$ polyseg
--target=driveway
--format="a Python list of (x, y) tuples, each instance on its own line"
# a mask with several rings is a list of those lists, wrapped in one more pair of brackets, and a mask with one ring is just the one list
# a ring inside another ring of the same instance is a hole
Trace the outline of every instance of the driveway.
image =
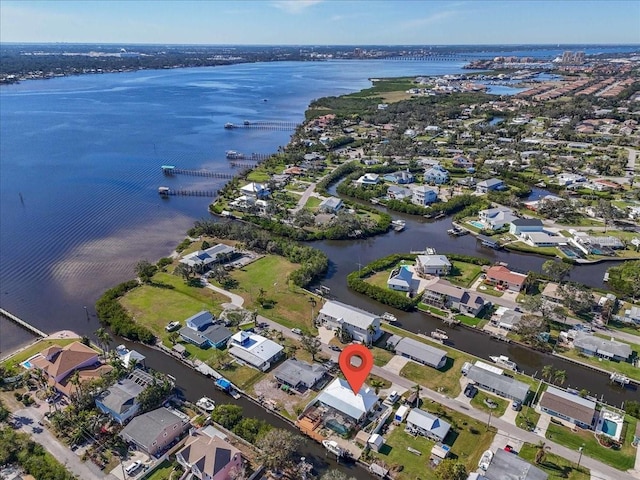
[(381, 367), (385, 370), (396, 375), (400, 375), (400, 372), (405, 365), (410, 361), (408, 358), (397, 355), (394, 355), (385, 366)]
[(34, 441), (40, 444), (71, 472), (84, 480), (93, 480), (116, 479), (111, 475), (103, 472), (91, 462), (82, 462), (78, 456), (63, 444), (45, 427), (39, 425), (38, 422), (44, 417), (36, 407), (30, 407), (16, 411), (13, 415), (14, 419), (18, 419), (21, 424), (20, 430), (29, 434)]

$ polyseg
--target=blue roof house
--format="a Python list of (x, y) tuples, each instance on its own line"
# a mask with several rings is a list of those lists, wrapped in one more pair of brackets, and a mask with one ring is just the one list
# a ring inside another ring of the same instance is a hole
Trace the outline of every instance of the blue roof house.
[(213, 315), (208, 311), (204, 310), (190, 317), (186, 321), (186, 326), (193, 330), (200, 331), (204, 330), (213, 323)]
[(213, 317), (209, 311), (202, 311), (185, 320), (186, 326), (182, 328), (179, 332), (180, 337), (185, 341), (193, 344), (201, 348), (205, 348), (214, 347), (220, 349), (224, 348), (232, 335), (232, 331), (221, 325), (213, 325)]

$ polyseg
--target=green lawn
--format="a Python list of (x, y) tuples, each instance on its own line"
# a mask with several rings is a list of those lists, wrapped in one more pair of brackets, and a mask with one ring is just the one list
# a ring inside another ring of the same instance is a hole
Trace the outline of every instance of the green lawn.
[(448, 317), (448, 312), (442, 310), (436, 307), (420, 302), (418, 305), (418, 309), (430, 313), (443, 317)]
[(480, 274), (481, 272), (481, 266), (474, 264), (458, 261), (451, 261), (452, 266), (450, 274), (446, 276), (446, 279), (450, 281), (452, 284), (459, 285), (463, 287), (469, 287)]
[(584, 445), (583, 454), (624, 471), (634, 467), (636, 453), (636, 449), (631, 446), (636, 425), (637, 420), (627, 414), (625, 420), (623, 437), (625, 442), (620, 450), (614, 450), (601, 446), (592, 431), (582, 430), (575, 432), (571, 431), (570, 429), (552, 422), (547, 429), (546, 438), (560, 444), (572, 449), (577, 450), (580, 446)]
[[(509, 401), (490, 394), (480, 390), (471, 401), (471, 405), (475, 407), (488, 413), (492, 413), (493, 416), (499, 417), (503, 415), (509, 405)], [(485, 405), (485, 400), (490, 400), (496, 403), (497, 407), (492, 409), (486, 403)]]
[(247, 176), (247, 181), (250, 182), (257, 182), (259, 183), (268, 182), (271, 177), (271, 176), (268, 172), (257, 169), (253, 169)]
[(480, 323), (484, 321), (483, 319), (475, 317), (471, 317), (463, 314), (456, 314), (454, 318), (464, 324), (470, 326), (477, 328), (481, 328), (481, 327)]
[(504, 293), (504, 291), (500, 291), (494, 288), (493, 286), (485, 284), (483, 284), (478, 287), (478, 292), (482, 294), (485, 294), (496, 297), (502, 297)]
[[(268, 255), (240, 269), (232, 271), (230, 276), (238, 282), (237, 288), (233, 289), (234, 293), (241, 295), (245, 300), (244, 308), (250, 310), (257, 309), (258, 313), (283, 325), (290, 328), (297, 327), (310, 334), (318, 334), (313, 324), (312, 315), (316, 316), (322, 304), (321, 298), (313, 296), (294, 286), (289, 286), (287, 279), (288, 275), (300, 266), (290, 262), (282, 257), (274, 255)], [(264, 309), (258, 302), (258, 298), (262, 288), (265, 298), (274, 301), (273, 308)], [(314, 307), (309, 298), (313, 298), (317, 302)]]
[[(443, 442), (451, 447), (451, 452), (458, 460), (466, 465), (468, 471), (474, 471), (481, 455), (490, 445), (496, 432), (492, 428), (487, 432), (485, 424), (465, 415), (455, 412), (431, 402), (426, 402), (421, 408), (442, 418), (452, 425), (452, 429)], [(384, 460), (390, 467), (397, 466), (402, 466), (403, 468), (396, 478), (399, 480), (432, 479), (436, 478), (428, 464), (431, 449), (435, 443), (421, 436), (413, 437), (404, 431), (405, 423), (395, 427), (391, 433), (385, 438), (385, 443), (380, 452), (372, 452), (374, 457)], [(421, 452), (420, 456), (414, 454), (407, 450), (408, 446)]]
[(166, 273), (158, 273), (153, 278), (153, 283), (173, 286), (175, 288), (166, 288), (150, 285), (142, 285), (128, 292), (119, 300), (126, 310), (134, 317), (136, 322), (146, 326), (156, 335), (166, 343), (168, 334), (165, 329), (166, 324), (171, 321), (180, 321), (183, 326), (185, 319), (203, 310), (210, 310), (215, 316), (222, 311), (220, 304), (227, 301), (227, 298), (207, 288), (191, 287), (185, 284), (183, 279), (174, 275)]
[(14, 369), (16, 374), (22, 373), (25, 371), (20, 365), (20, 363), (50, 346), (55, 345), (62, 347), (79, 340), (79, 338), (68, 338), (64, 339), (43, 339), (37, 342), (3, 361), (1, 366)]
[[(169, 480), (171, 473), (174, 469), (174, 465), (167, 460), (164, 460), (153, 470), (142, 477), (140, 477), (144, 480)], [(174, 479), (178, 478), (181, 476), (178, 474), (174, 474)]]
[(439, 370), (410, 361), (400, 370), (400, 375), (412, 381), (442, 393), (450, 397), (456, 397), (461, 391), (459, 380), (461, 376), (461, 369), (465, 361), (471, 361), (471, 357), (456, 352), (453, 354), (447, 354), (447, 362), (444, 368)]
[(523, 405), (521, 410), (517, 414), (515, 422), (518, 427), (526, 430), (530, 430), (529, 426), (530, 427), (535, 427), (540, 417), (540, 413), (536, 412), (535, 409), (525, 405)]
[[(590, 480), (590, 470), (582, 466), (578, 468), (577, 464), (571, 462), (553, 453), (547, 452), (543, 461), (535, 466), (546, 472), (549, 476), (549, 480), (558, 480), (562, 479), (577, 480)], [(519, 451), (519, 456), (534, 465), (537, 449), (533, 444), (525, 443)]]
[(373, 346), (370, 351), (373, 355), (374, 360), (374, 364), (381, 367), (385, 365), (393, 358), (394, 354), (388, 350)]
[(305, 208), (312, 210), (317, 209), (322, 202), (322, 199), (319, 198), (314, 196), (310, 196), (307, 200), (306, 205), (305, 203)]
[(621, 373), (637, 381), (640, 381), (640, 369), (627, 362), (617, 362), (584, 355), (573, 349), (564, 352), (560, 355), (604, 369), (610, 372), (616, 372)]

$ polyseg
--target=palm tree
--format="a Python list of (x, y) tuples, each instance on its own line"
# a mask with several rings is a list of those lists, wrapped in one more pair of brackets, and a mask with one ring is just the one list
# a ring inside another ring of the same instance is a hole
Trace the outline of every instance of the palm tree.
[(369, 340), (369, 345), (371, 345), (373, 343), (374, 337), (377, 331), (376, 327), (372, 324), (367, 327), (367, 332)]
[(317, 304), (317, 302), (315, 298), (313, 297), (309, 297), (309, 302), (311, 305), (311, 319), (313, 323), (314, 321), (314, 310)]
[(553, 366), (551, 365), (545, 365), (542, 370), (542, 374), (541, 372), (542, 377), (548, 380), (550, 380), (554, 375), (555, 370)]
[(99, 341), (104, 352), (106, 357), (109, 349), (109, 345), (112, 341), (111, 335), (109, 333), (105, 328), (101, 327), (94, 333)]
[(544, 441), (539, 441), (539, 442), (536, 446), (535, 463), (538, 464), (543, 463), (546, 457), (546, 452), (551, 448), (547, 446), (546, 445)]
[(422, 389), (422, 387), (418, 384), (417, 384), (412, 388), (415, 390), (416, 398), (415, 408), (417, 408), (419, 407), (420, 399), (420, 393)]
[(567, 378), (567, 375), (565, 370), (556, 370), (553, 377), (554, 377), (554, 383), (559, 382), (560, 384), (564, 384)]
[(76, 393), (76, 397), (80, 396), (81, 387), (80, 386), (79, 371), (75, 370), (71, 376), (68, 382), (75, 386)]
[(381, 380), (375, 379), (371, 379), (369, 383), (372, 388), (373, 386), (376, 395), (377, 395), (382, 387), (384, 387), (385, 383)]
[(177, 342), (179, 337), (179, 333), (174, 331), (175, 332), (171, 332), (168, 336), (168, 340), (172, 343), (170, 344), (175, 345)]

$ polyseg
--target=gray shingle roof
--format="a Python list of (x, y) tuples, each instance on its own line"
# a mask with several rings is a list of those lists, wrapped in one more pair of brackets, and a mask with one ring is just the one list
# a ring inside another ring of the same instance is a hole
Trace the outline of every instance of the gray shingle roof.
[(417, 359), (433, 367), (437, 367), (446, 355), (446, 351), (425, 344), (410, 338), (403, 338), (395, 347), (396, 353), (400, 354), (404, 354)]
[(288, 359), (279, 366), (274, 372), (275, 378), (289, 385), (296, 386), (301, 382), (310, 387), (314, 385), (326, 372), (326, 367), (319, 364), (311, 364), (294, 359)]
[(609, 356), (613, 354), (623, 358), (628, 358), (632, 353), (631, 348), (628, 344), (612, 340), (604, 339), (593, 335), (583, 334), (574, 339), (574, 345), (575, 347)]
[(348, 305), (337, 301), (327, 301), (321, 309), (320, 313), (332, 318), (337, 319), (341, 318), (350, 325), (366, 330), (374, 321), (378, 316), (353, 306)]
[(160, 408), (146, 413), (132, 419), (130, 423), (122, 430), (121, 435), (125, 438), (129, 438), (139, 445), (143, 446), (148, 449), (166, 427), (176, 424), (181, 424), (185, 421), (167, 408)]
[(135, 369), (128, 377), (123, 380), (116, 383), (101, 395), (100, 402), (110, 410), (119, 414), (128, 409), (132, 405), (136, 398), (153, 380), (152, 376), (145, 372), (139, 369)]
[(415, 408), (410, 411), (410, 412), (406, 420), (408, 424), (413, 424), (425, 430), (430, 432), (441, 440), (445, 438), (451, 427), (449, 423), (425, 411)]
[(483, 386), (489, 387), (495, 391), (509, 397), (524, 401), (529, 390), (529, 385), (509, 377), (497, 374), (478, 367), (474, 365), (469, 370), (467, 374), (467, 378)]
[(489, 480), (547, 480), (548, 474), (514, 454), (499, 448), (495, 453), (490, 465), (485, 474)]
[(591, 425), (595, 412), (596, 402), (569, 393), (551, 386), (549, 386), (540, 399), (540, 406), (547, 408), (555, 412), (560, 413), (577, 420), (587, 425)]

